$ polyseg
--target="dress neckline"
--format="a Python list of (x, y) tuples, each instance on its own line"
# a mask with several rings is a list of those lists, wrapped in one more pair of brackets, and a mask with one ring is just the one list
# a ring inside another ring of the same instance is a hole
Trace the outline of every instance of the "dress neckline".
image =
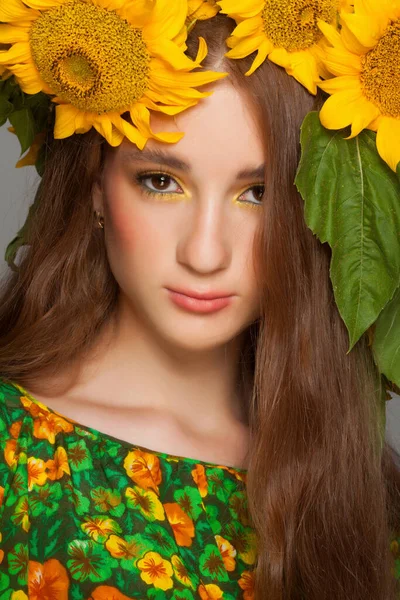
[(159, 451), (124, 440), (81, 423), (49, 407), (38, 400), (25, 388), (21, 385), (12, 381), (8, 382), (19, 392), (40, 408), (46, 411), (50, 414), (54, 414), (82, 430), (90, 433), (98, 437), (107, 439), (124, 447), (136, 448), (150, 454), (155, 455), (164, 459), (171, 459), (176, 462), (181, 461), (187, 462), (194, 465), (198, 464), (212, 468), (228, 470), (240, 473), (245, 477), (247, 473), (248, 469), (228, 465), (224, 465), (199, 459)]

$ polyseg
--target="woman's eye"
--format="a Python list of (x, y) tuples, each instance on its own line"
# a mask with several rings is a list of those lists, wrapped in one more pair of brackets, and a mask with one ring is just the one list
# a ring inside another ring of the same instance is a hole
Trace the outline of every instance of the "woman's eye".
[(157, 193), (184, 193), (181, 187), (170, 175), (159, 173), (154, 174), (138, 175), (138, 180), (141, 185), (149, 191)]
[(262, 204), (262, 199), (265, 189), (265, 185), (259, 184), (250, 188), (243, 192), (239, 198), (241, 200), (255, 204)]

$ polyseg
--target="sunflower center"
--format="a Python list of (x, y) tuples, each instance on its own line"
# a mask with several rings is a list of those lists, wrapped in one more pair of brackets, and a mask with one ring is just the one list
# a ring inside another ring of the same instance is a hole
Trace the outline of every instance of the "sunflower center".
[(64, 60), (60, 60), (58, 67), (60, 72), (63, 71), (64, 78), (82, 87), (91, 88), (96, 76), (96, 72), (88, 59), (81, 55), (67, 55)]
[(399, 68), (400, 56), (400, 20), (397, 20), (388, 27), (376, 46), (363, 57), (363, 61), (361, 75), (361, 82), (363, 86), (363, 90), (367, 98), (378, 106), (383, 114), (394, 117), (400, 117), (400, 72)]
[(83, 111), (101, 114), (115, 111), (122, 112), (129, 109), (130, 105), (142, 97), (148, 87), (150, 57), (140, 29), (133, 27), (113, 10), (108, 10), (91, 4), (85, 0), (73, 0), (65, 4), (42, 13), (32, 25), (30, 32), (30, 42), (33, 59), (42, 78), (58, 97)]
[(275, 46), (283, 48), (290, 52), (305, 50), (317, 43), (323, 36), (317, 25), (319, 18), (331, 24), (334, 20), (338, 9), (338, 0), (266, 0), (262, 15), (265, 33)]

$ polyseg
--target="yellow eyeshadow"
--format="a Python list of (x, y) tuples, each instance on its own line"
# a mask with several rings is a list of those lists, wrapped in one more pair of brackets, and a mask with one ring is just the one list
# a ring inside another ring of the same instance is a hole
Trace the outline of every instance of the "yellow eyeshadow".
[(173, 203), (182, 202), (182, 200), (186, 200), (190, 199), (185, 194), (174, 192), (176, 193), (160, 193), (149, 190), (150, 191), (144, 191), (145, 195), (149, 195), (153, 198), (158, 202), (164, 202)]
[(240, 196), (245, 192), (253, 188), (253, 187), (257, 187), (257, 185), (265, 185), (262, 183), (258, 184), (254, 184), (249, 186), (244, 187), (233, 199), (233, 203), (240, 206), (242, 208), (246, 208), (252, 210), (258, 210), (262, 207), (262, 203), (259, 204), (243, 200), (239, 200)]

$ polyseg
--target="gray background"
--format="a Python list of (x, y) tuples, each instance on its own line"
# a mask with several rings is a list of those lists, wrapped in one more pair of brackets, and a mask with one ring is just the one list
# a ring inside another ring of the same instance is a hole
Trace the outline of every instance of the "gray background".
[[(0, 216), (0, 277), (5, 277), (8, 267), (4, 259), (4, 255), (6, 247), (24, 223), (28, 209), (33, 200), (34, 191), (38, 183), (39, 179), (33, 167), (26, 167), (19, 169), (15, 169), (15, 164), (19, 157), (19, 143), (15, 135), (7, 131), (6, 126), (0, 128), (0, 187), (1, 193)], [(387, 404), (387, 418), (386, 437), (396, 448), (400, 453), (400, 398), (394, 394), (392, 399)]]

